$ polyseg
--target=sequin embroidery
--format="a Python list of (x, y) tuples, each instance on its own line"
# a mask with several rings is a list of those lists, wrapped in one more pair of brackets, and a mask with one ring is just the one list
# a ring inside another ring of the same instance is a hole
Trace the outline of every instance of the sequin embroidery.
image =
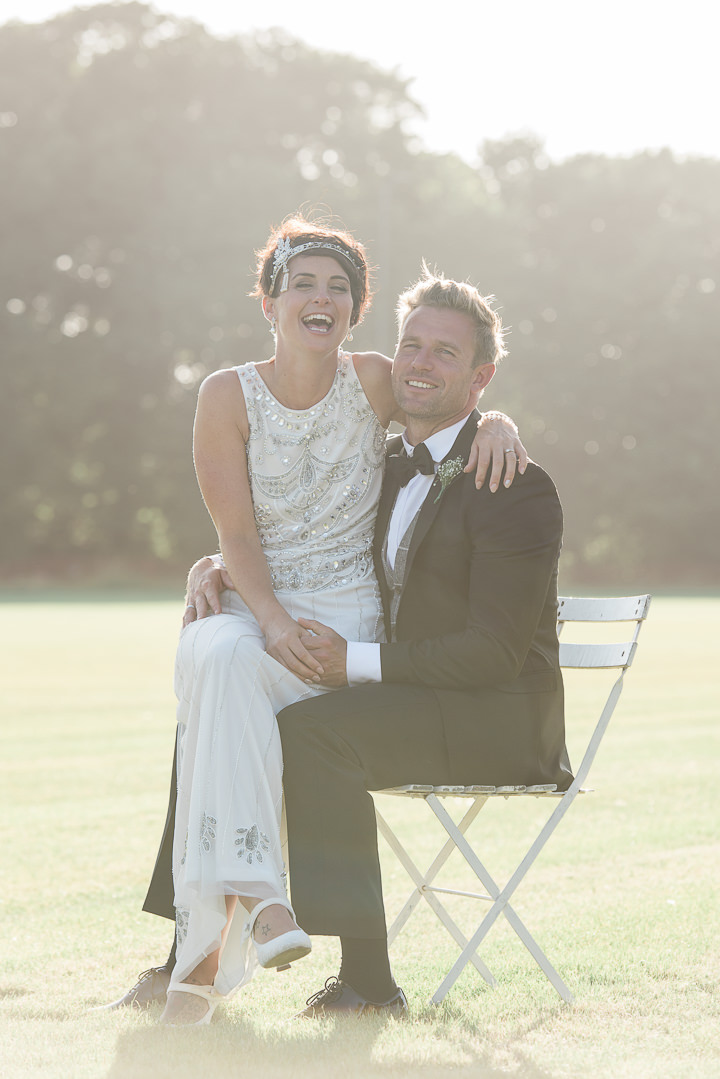
[(292, 410), (280, 404), (269, 391), (253, 363), (236, 369), (246, 398), (250, 432), (247, 451), (256, 522), (275, 592), (310, 592), (330, 589), (370, 576), (373, 571), (372, 549), (374, 525), (382, 478), (385, 433), (364, 394), (349, 354), (340, 355), (336, 376), (326, 397), (308, 410)]
[(268, 853), (270, 849), (269, 837), (258, 828), (257, 824), (253, 824), (250, 828), (238, 828), (235, 833), (238, 837), (235, 841), (235, 846), (239, 848), (236, 852), (238, 858), (244, 858), (251, 865), (255, 858), (259, 863), (263, 863), (263, 855)]

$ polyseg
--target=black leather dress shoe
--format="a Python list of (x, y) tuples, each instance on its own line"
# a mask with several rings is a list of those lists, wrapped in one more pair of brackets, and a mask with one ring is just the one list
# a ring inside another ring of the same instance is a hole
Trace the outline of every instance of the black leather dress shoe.
[(100, 1006), (90, 1010), (114, 1010), (125, 1007), (133, 1007), (141, 1009), (145, 1009), (156, 1003), (165, 1005), (167, 997), (167, 989), (170, 981), (171, 973), (165, 966), (151, 968), (141, 973), (136, 984), (117, 1000), (109, 1004)]
[(295, 1018), (319, 1018), (337, 1015), (354, 1015), (358, 1016), (378, 1014), (382, 1015), (405, 1016), (408, 1012), (408, 1005), (403, 991), (399, 988), (394, 996), (383, 1004), (366, 1000), (349, 985), (335, 977), (327, 978), (324, 988), (307, 999), (307, 1007), (296, 1015)]

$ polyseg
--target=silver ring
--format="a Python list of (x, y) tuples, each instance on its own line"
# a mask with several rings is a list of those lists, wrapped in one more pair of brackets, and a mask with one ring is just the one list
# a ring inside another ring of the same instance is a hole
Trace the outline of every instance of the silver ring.
[(191, 603), (187, 603), (189, 604), (186, 604), (186, 610), (188, 609), (192, 609), (197, 610), (196, 605)]
[(512, 449), (508, 449), (504, 450), (505, 455), (506, 454), (511, 454), (516, 455), (514, 450)]

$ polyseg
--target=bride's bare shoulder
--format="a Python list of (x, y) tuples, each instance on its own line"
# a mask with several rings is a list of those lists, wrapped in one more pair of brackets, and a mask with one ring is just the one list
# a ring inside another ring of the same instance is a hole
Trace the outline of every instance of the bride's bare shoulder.
[(386, 427), (395, 414), (396, 406), (393, 395), (391, 382), (392, 362), (389, 357), (376, 352), (353, 353), (353, 361), (358, 378), (370, 404), (382, 425)]
[(205, 418), (219, 422), (226, 421), (239, 428), (246, 440), (248, 423), (246, 402), (241, 382), (235, 369), (222, 369), (207, 375), (200, 386), (198, 396), (197, 419)]
[(371, 377), (382, 375), (388, 376), (392, 368), (392, 360), (388, 357), (377, 352), (354, 352), (352, 357), (355, 368), (359, 375), (362, 373), (368, 373)]

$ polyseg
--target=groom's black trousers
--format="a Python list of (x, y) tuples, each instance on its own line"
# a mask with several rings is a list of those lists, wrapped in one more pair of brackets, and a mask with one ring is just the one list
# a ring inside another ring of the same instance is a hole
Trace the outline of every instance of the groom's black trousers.
[(371, 684), (326, 694), (289, 706), (278, 715), (284, 758), (284, 786), (288, 826), (291, 897), (298, 922), (309, 934), (382, 939), (386, 933), (374, 806), (369, 791), (410, 783), (452, 783), (440, 709), (433, 689), (405, 684)]
[(174, 897), (174, 887), (172, 871), (172, 860), (177, 792), (176, 776), (177, 756), (177, 740), (176, 738), (171, 776), (168, 808), (162, 837), (148, 891), (142, 909), (147, 912), (175, 921)]

